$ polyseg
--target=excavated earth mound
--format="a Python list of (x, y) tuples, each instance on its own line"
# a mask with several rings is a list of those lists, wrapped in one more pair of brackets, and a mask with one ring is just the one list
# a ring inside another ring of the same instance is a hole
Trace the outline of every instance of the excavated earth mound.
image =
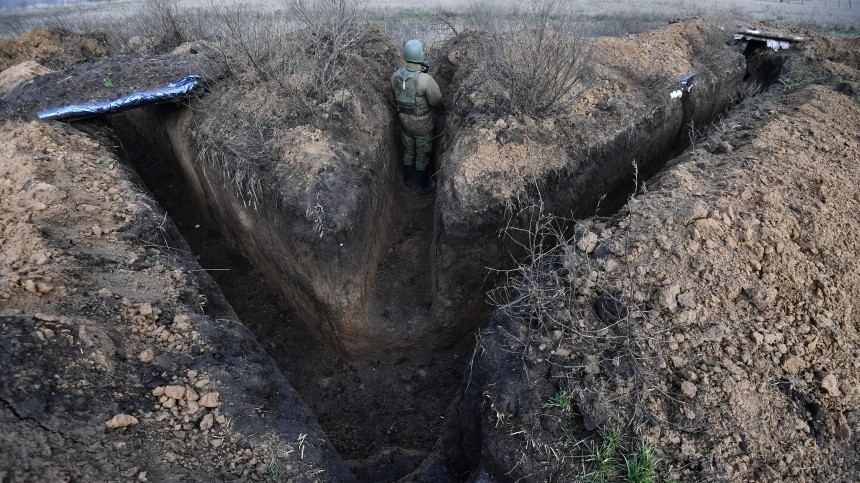
[[(722, 123), (709, 139), (677, 159), (612, 219), (589, 218), (578, 223), (577, 237), (536, 270), (538, 283), (522, 290), (542, 311), (499, 311), (480, 339), (476, 396), (488, 410), (481, 415), (482, 463), (492, 476), (511, 481), (523, 478), (553, 481), (589, 472), (588, 453), (602, 440), (598, 433), (621, 424), (627, 437), (651, 442), (665, 474), (678, 481), (855, 481), (860, 477), (858, 455), (860, 424), (860, 337), (855, 302), (860, 294), (858, 257), (860, 153), (860, 107), (856, 99), (825, 86), (810, 86), (790, 95), (750, 101)], [(569, 397), (571, 408), (560, 409), (558, 394)]]
[(0, 70), (4, 70), (9, 67), (25, 61), (33, 61), (53, 69), (66, 68), (80, 62), (90, 60), (107, 55), (109, 51), (105, 45), (104, 40), (94, 36), (82, 35), (60, 29), (35, 28), (16, 38), (10, 39), (0, 39)]
[(61, 125), (7, 121), (0, 126), (0, 300), (0, 455), (0, 481), (129, 480), (149, 481), (262, 479), (272, 474), (266, 464), (273, 460), (280, 475), (287, 478), (340, 480), (352, 477), (333, 451), (316, 421), (248, 330), (239, 322), (213, 282), (199, 266), (167, 216), (145, 192), (132, 171), (91, 138)]
[(8, 94), (20, 86), (39, 76), (51, 73), (51, 70), (34, 61), (26, 61), (0, 71), (0, 101)]
[[(511, 259), (524, 255), (499, 229), (506, 226), (508, 235), (528, 226), (531, 206), (544, 205), (547, 211), (571, 218), (593, 215), (603, 196), (610, 195), (603, 205), (617, 204), (617, 193), (632, 189), (636, 162), (641, 175), (650, 175), (681, 150), (689, 139), (689, 127), (707, 124), (725, 109), (745, 75), (745, 60), (738, 50), (728, 45), (729, 31), (705, 21), (688, 21), (646, 33), (619, 38), (605, 37), (594, 40), (594, 61), (585, 68), (592, 71), (594, 86), (570, 108), (538, 118), (502, 112), (496, 99), (513, 95), (488, 79), (478, 58), (489, 38), (482, 31), (469, 31), (457, 37), (444, 55), (439, 68), (447, 114), (442, 142), (433, 255), (435, 259), (434, 308), (444, 321), (480, 320), (487, 312), (483, 294), (499, 280), (486, 276), (487, 268), (503, 269), (510, 266)], [(682, 88), (681, 78), (694, 75), (691, 89), (677, 99), (669, 94)]]
[[(747, 71), (742, 53), (726, 43), (729, 33), (700, 20), (634, 36), (596, 39), (595, 86), (569, 110), (540, 118), (504, 113), (494, 100), (507, 94), (481, 74), (477, 56), (488, 35), (472, 30), (455, 38), (433, 70), (445, 93), (435, 200), (397, 186), (397, 150), (388, 80), (398, 49), (379, 29), (371, 30), (349, 62), (356, 85), (340, 86), (323, 102), (280, 95), (271, 80), (229, 69), (203, 43), (167, 55), (113, 57), (18, 82), (7, 96), (2, 135), (2, 359), (0, 394), (4, 455), (0, 479), (34, 473), (49, 479), (197, 479), (278, 478), (341, 480), (352, 478), (311, 415), (199, 266), (167, 217), (132, 180), (131, 163), (141, 170), (156, 156), (184, 176), (197, 203), (308, 325), (344, 355), (369, 357), (368, 372), (388, 366), (420, 405), (422, 372), (372, 360), (374, 355), (446, 348), (487, 319), (486, 291), (500, 280), (487, 276), (487, 267), (508, 268), (523, 254), (509, 235), (532, 224), (536, 213), (581, 217), (623, 205), (626, 186), (659, 170), (737, 97)], [(484, 333), (460, 393), (443, 419), (448, 431), (410, 479), (461, 479), (479, 464), (495, 479), (556, 479), (582, 471), (582, 441), (594, 441), (595, 431), (618, 421), (652, 443), (675, 478), (790, 479), (844, 474), (850, 480), (857, 439), (857, 345), (852, 308), (853, 244), (857, 148), (856, 57), (841, 51), (855, 43), (817, 38), (797, 61), (803, 69), (780, 80), (797, 95), (769, 98), (720, 123), (723, 128), (691, 150), (613, 219), (584, 219), (571, 243), (534, 270), (540, 315), (536, 318), (521, 310), (498, 311)], [(80, 125), (91, 137), (54, 125), (22, 123), (41, 108), (111, 98), (165, 84), (190, 73), (205, 75), (213, 89), (200, 101), (152, 106)], [(359, 460), (350, 464), (368, 480), (391, 477), (374, 469), (398, 466), (398, 478), (424, 458), (426, 447), (362, 451), (361, 422), (350, 420), (345, 436)], [(574, 412), (546, 406), (559, 392), (572, 399)], [(693, 89), (673, 99), (681, 76), (694, 74)], [(835, 90), (806, 86), (823, 78), (846, 80)], [(329, 401), (320, 403), (330, 424), (339, 408)], [(334, 370), (330, 367), (314, 391), (322, 395)], [(620, 305), (604, 298), (594, 315), (593, 300), (612, 293)], [(296, 72), (288, 82), (308, 83), (307, 73)]]
[[(383, 246), (389, 243), (388, 227), (391, 216), (393, 176), (391, 161), (396, 155), (392, 112), (389, 106), (388, 75), (397, 61), (395, 46), (380, 28), (373, 28), (364, 34), (360, 49), (348, 58), (350, 80), (329, 93), (325, 101), (291, 98), (271, 80), (263, 81), (250, 71), (219, 85), (206, 100), (206, 108), (164, 116), (166, 131), (180, 167), (198, 199), (212, 212), (224, 231), (278, 288), (305, 321), (344, 353), (356, 355), (374, 354), (381, 343), (393, 350), (416, 346), (409, 321), (394, 321), (374, 318), (366, 312), (375, 286)], [(310, 72), (295, 72), (287, 82), (298, 85), (310, 82)], [(300, 36), (294, 44), (302, 46)]]

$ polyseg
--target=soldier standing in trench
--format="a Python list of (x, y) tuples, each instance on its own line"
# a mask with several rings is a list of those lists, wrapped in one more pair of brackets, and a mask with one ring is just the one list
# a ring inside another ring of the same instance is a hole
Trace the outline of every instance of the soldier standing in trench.
[(437, 106), (441, 100), (441, 93), (438, 85), (431, 75), (426, 73), (427, 66), (424, 62), (424, 52), (422, 43), (418, 40), (414, 39), (406, 42), (403, 53), (405, 65), (396, 70), (392, 76), (391, 83), (397, 105), (399, 123), (403, 148), (404, 185), (412, 186), (413, 173), (418, 181), (418, 192), (424, 194), (434, 191), (435, 185), (430, 179), (427, 172), (433, 137), (434, 119), (431, 107)]

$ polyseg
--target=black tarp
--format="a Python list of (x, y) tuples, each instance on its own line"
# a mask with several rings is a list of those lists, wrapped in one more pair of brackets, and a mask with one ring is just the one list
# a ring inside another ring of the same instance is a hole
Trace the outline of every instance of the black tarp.
[(71, 120), (105, 114), (114, 113), (146, 105), (158, 103), (198, 94), (205, 92), (206, 87), (202, 80), (202, 76), (194, 75), (189, 75), (163, 88), (134, 93), (109, 101), (64, 106), (39, 112), (38, 117), (45, 120)]

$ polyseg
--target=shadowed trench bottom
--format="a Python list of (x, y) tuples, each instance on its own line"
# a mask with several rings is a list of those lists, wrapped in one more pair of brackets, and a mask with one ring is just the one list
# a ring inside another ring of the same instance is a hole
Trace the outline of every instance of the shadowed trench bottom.
[[(172, 149), (163, 130), (162, 117), (182, 108), (164, 105), (133, 111), (107, 119), (121, 158), (130, 164), (174, 221), (201, 265), (216, 281), (241, 321), (249, 328), (314, 413), (339, 454), (361, 481), (395, 481), (416, 469), (430, 455), (442, 432), (451, 403), (456, 397), (471, 356), (474, 340), (470, 335), (446, 351), (419, 351), (387, 357), (382, 346), (377, 357), (352, 361), (340, 355), (290, 310), (277, 289), (223, 236), (208, 213), (200, 209), (177, 166)], [(418, 195), (413, 188), (403, 188), (399, 178), (395, 178), (391, 241), (379, 263), (379, 281), (371, 309), (378, 316), (397, 320), (418, 311), (426, 311), (431, 301), (428, 253), (433, 226), (432, 214), (434, 197)], [(96, 120), (89, 128), (78, 123), (85, 130), (102, 128)]]
[[(458, 400), (472, 352), (473, 337), (467, 336), (450, 349), (434, 352), (423, 350), (385, 358), (386, 347), (378, 347), (377, 356), (354, 362), (341, 357), (310, 326), (292, 314), (274, 286), (226, 240), (202, 205), (196, 202), (182, 175), (165, 127), (165, 118), (184, 108), (166, 105), (131, 111), (108, 119), (122, 158), (131, 164), (178, 226), (204, 269), (214, 278), (244, 324), (249, 327), (311, 409), (340, 455), (347, 461), (357, 478), (363, 481), (394, 481), (407, 475), (434, 456), (434, 446), (445, 436), (446, 422)], [(394, 323), (426, 313), (432, 301), (429, 255), (433, 229), (434, 197), (418, 196), (412, 188), (403, 188), (398, 175), (389, 178), (393, 206), (382, 251), (377, 263), (378, 282), (374, 287), (367, 314)], [(645, 173), (649, 178), (688, 146), (686, 133), (680, 133), (659, 148)], [(621, 185), (609, 187), (610, 198), (626, 199), (627, 193)], [(467, 459), (477, 461), (480, 445), (465, 453)], [(399, 170), (399, 160), (391, 159), (387, 169)], [(727, 106), (719, 106), (714, 114), (721, 114)], [(679, 115), (693, 115), (685, 109)]]

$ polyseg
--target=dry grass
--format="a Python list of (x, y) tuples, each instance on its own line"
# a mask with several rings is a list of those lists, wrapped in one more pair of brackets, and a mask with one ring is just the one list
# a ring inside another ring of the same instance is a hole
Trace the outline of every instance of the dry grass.
[[(238, 79), (231, 92), (211, 93), (204, 112), (194, 130), (200, 158), (209, 169), (216, 170), (234, 189), (238, 197), (251, 207), (257, 208), (264, 198), (277, 191), (266, 173), (271, 165), (281, 155), (275, 141), (282, 131), (298, 124), (322, 122), (322, 106), (346, 82), (350, 59), (366, 31), (363, 21), (364, 13), (360, 4), (343, 0), (289, 0), (281, 12), (265, 13), (240, 5), (214, 9), (209, 40), (223, 57), (231, 74)], [(310, 205), (305, 216), (315, 222), (316, 231), (321, 232), (323, 213)]]
[[(632, 299), (632, 293), (637, 286), (635, 266), (623, 266), (616, 270), (626, 275), (627, 285), (608, 284), (601, 278), (603, 257), (594, 253), (610, 249), (626, 261), (631, 236), (623, 245), (595, 246), (601, 227), (613, 221), (596, 217), (575, 221), (547, 213), (543, 204), (539, 201), (510, 214), (511, 221), (504, 231), (517, 262), (513, 269), (500, 271), (502, 282), (489, 294), (492, 304), (521, 331), (516, 334), (500, 327), (490, 328), (502, 335), (506, 345), (503, 349), (522, 358), (526, 366), (549, 360), (558, 392), (547, 404), (559, 411), (564, 434), (553, 440), (542, 426), (521, 431), (524, 446), (532, 452), (531, 456), (585, 481), (600, 481), (599, 465), (595, 464), (595, 448), (601, 444), (604, 428), (613, 427), (637, 441), (639, 428), (655, 423), (655, 417), (649, 410), (645, 400), (659, 398), (668, 406), (680, 404), (672, 395), (661, 391), (660, 367), (668, 358), (669, 330), (645, 330), (655, 315)], [(643, 185), (630, 199), (624, 211), (631, 213), (648, 208), (647, 192)], [(550, 356), (550, 349), (556, 346), (572, 356)], [(498, 424), (506, 424), (506, 414), (496, 413)], [(594, 408), (591, 412), (580, 412), (587, 407)], [(658, 424), (675, 424), (660, 420)]]
[[(613, 2), (596, 2), (585, 0), (568, 0), (566, 4), (579, 20), (590, 25), (593, 32), (610, 35), (632, 33), (665, 24), (668, 20), (698, 16), (715, 16), (738, 19), (752, 23), (764, 20), (792, 23), (832, 31), (856, 35), (860, 29), (860, 6), (847, 0), (754, 0), (743, 2), (732, 0), (620, 0)], [(117, 39), (135, 30), (133, 22), (127, 21), (139, 13), (141, 2), (130, 0), (112, 0), (108, 2), (83, 2), (60, 6), (41, 6), (22, 9), (0, 9), (0, 37), (16, 36), (35, 26), (61, 26), (77, 31), (101, 30), (116, 35)], [(466, 24), (474, 2), (459, 0), (438, 0), (430, 4), (413, 0), (381, 0), (369, 5), (369, 19), (386, 24), (395, 39), (426, 38), (432, 44), (438, 33), (448, 29), (438, 19), (443, 18), (458, 30)], [(177, 13), (180, 18), (206, 18), (215, 8), (234, 7), (240, 4), (220, 0), (176, 0)], [(284, 11), (287, 0), (256, 0), (242, 3), (249, 9), (265, 15)], [(501, 2), (493, 2), (493, 11), (505, 15), (523, 4), (509, 0)], [(206, 31), (206, 21), (197, 23), (192, 31)]]
[(308, 60), (311, 64), (309, 69), (313, 77), (308, 94), (322, 101), (326, 100), (338, 82), (343, 80), (347, 69), (347, 53), (354, 48), (362, 39), (366, 30), (365, 20), (367, 15), (364, 2), (355, 0), (289, 0), (290, 12), (301, 25), (300, 32), (306, 44), (310, 46)]
[(571, 13), (562, 0), (532, 0), (510, 14), (499, 14), (493, 6), (485, 2), (474, 3), (469, 13), (470, 22), (487, 31), (491, 37), (481, 56), (482, 68), (488, 79), (499, 86), (499, 103), (512, 112), (538, 116), (565, 110), (582, 96), (590, 86), (594, 60), (591, 40), (581, 34), (581, 25), (572, 21)]

